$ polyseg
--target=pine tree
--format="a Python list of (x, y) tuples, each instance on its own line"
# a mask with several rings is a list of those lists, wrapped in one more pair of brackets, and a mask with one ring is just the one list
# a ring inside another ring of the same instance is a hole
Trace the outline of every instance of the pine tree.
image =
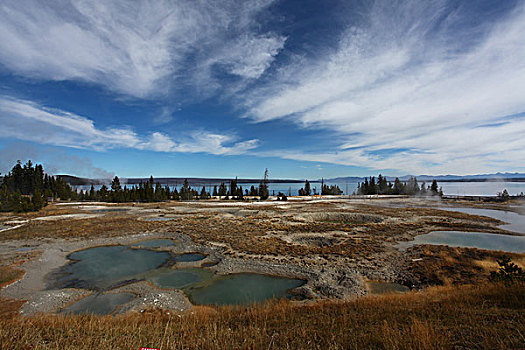
[(200, 199), (207, 199), (208, 197), (208, 195), (206, 191), (205, 186), (203, 186), (200, 194)]
[(218, 194), (219, 197), (223, 197), (227, 195), (227, 189), (225, 184), (223, 183), (221, 183), (219, 187)]
[(238, 199), (240, 200), (244, 200), (244, 195), (242, 186), (240, 186), (238, 190)]
[(89, 199), (91, 200), (95, 200), (95, 191), (94, 186), (92, 183), (89, 193)]
[(311, 193), (310, 182), (307, 180), (305, 180), (304, 195), (309, 196)]
[(268, 169), (266, 169), (264, 175), (264, 176), (260, 183), (259, 188), (259, 196), (261, 200), (265, 200), (268, 199), (269, 195), (269, 191), (268, 184), (269, 183), (268, 176)]
[(232, 197), (237, 196), (237, 176), (234, 181), (233, 179), (230, 183), (230, 189), (229, 193)]
[(403, 187), (399, 179), (399, 178), (396, 177), (394, 181), (393, 190), (393, 194), (399, 195), (402, 194), (403, 190)]
[(439, 190), (438, 188), (438, 184), (436, 180), (434, 179), (431, 184), (430, 191), (431, 189), (432, 195), (438, 195)]
[(180, 196), (182, 200), (189, 200), (193, 199), (193, 194), (191, 190), (191, 188), (187, 179), (185, 179), (183, 185), (180, 190)]
[(32, 197), (32, 201), (33, 209), (37, 211), (43, 208), (44, 204), (44, 202), (41, 194), (40, 189), (36, 189)]
[(112, 182), (111, 186), (111, 190), (115, 192), (121, 191), (122, 190), (119, 178), (117, 177), (119, 176), (115, 176)]

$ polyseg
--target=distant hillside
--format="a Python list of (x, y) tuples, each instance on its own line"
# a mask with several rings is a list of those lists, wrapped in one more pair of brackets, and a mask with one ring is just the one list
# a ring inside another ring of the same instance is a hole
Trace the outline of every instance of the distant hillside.
[[(474, 182), (497, 181), (525, 181), (525, 174), (519, 173), (497, 173), (493, 174), (489, 174), (469, 175), (462, 176), (454, 175), (441, 175), (437, 176), (427, 175), (421, 175), (417, 176), (418, 180), (422, 180), (426, 181), (435, 179), (442, 182), (454, 181), (467, 182)], [(399, 178), (403, 180), (409, 179), (411, 175), (407, 175)]]
[[(497, 181), (506, 182), (525, 182), (525, 174), (521, 173), (496, 173), (494, 174), (466, 175), (462, 176), (458, 175), (439, 175), (435, 176), (431, 175), (406, 175), (398, 177), (402, 181), (406, 181), (411, 177), (415, 177), (420, 181), (431, 181), (435, 179), (440, 182), (499, 182)], [(364, 177), (336, 177), (338, 178), (325, 179), (326, 182), (347, 182), (352, 183), (364, 181)], [(396, 178), (392, 176), (386, 176), (388, 181), (392, 181)]]

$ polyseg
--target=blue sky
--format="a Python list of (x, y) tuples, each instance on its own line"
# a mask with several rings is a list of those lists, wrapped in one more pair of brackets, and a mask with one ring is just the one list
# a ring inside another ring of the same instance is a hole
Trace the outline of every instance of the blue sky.
[(273, 178), (314, 178), (343, 176), (425, 174), (466, 174), (525, 171), (525, 1), (287, 1), (283, 0), (209, 1), (4, 0), (0, 6), (0, 172), (6, 172), (17, 159), (43, 162), (49, 172), (91, 177), (186, 176), (219, 177), (261, 177), (266, 167)]

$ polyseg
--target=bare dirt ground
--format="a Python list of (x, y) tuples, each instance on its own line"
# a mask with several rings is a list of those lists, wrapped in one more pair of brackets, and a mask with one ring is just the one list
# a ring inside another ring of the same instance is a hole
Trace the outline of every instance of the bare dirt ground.
[[(486, 279), (490, 271), (497, 267), (496, 260), (504, 253), (442, 246), (416, 246), (402, 252), (396, 248), (398, 242), (410, 240), (418, 235), (438, 230), (479, 231), (497, 234), (514, 234), (497, 227), (503, 223), (490, 218), (436, 209), (440, 204), (520, 211), (524, 207), (513, 204), (489, 204), (466, 202), (442, 202), (437, 200), (392, 197), (350, 198), (325, 197), (315, 199), (259, 202), (211, 201), (118, 204), (96, 203), (54, 203), (37, 213), (0, 215), (0, 271), (18, 268), (24, 272), (23, 278), (13, 283), (6, 277), (0, 282), (8, 285), (0, 291), (3, 298), (28, 300), (21, 309), (21, 313), (53, 312), (90, 293), (86, 290), (72, 289), (49, 290), (45, 287), (48, 273), (68, 262), (67, 255), (76, 250), (103, 245), (126, 244), (149, 238), (175, 238), (181, 243), (169, 249), (179, 253), (200, 251), (208, 255), (205, 261), (218, 273), (254, 272), (307, 279), (308, 283), (297, 290), (309, 300), (334, 298), (349, 299), (367, 293), (366, 280), (400, 283), (416, 290), (427, 286), (475, 282)], [(120, 288), (138, 295), (132, 307), (135, 311), (153, 306), (174, 310), (184, 310), (192, 306), (181, 292), (161, 290), (143, 281)], [(525, 262), (524, 255), (506, 253), (521, 265)]]

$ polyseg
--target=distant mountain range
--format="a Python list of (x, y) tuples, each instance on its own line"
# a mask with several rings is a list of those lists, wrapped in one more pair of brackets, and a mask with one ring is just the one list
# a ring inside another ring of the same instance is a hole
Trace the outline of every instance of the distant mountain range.
[[(420, 181), (431, 181), (435, 179), (439, 182), (495, 182), (499, 181), (504, 182), (525, 182), (525, 174), (521, 173), (507, 173), (484, 174), (474, 175), (406, 175), (398, 177), (401, 181), (406, 181), (412, 177), (416, 177)], [(339, 177), (324, 180), (328, 182), (360, 182), (364, 180), (364, 177)], [(388, 181), (392, 181), (396, 178), (391, 176), (386, 176)]]
[[(436, 176), (430, 175), (406, 175), (398, 177), (402, 181), (406, 181), (411, 177), (416, 177), (420, 182), (424, 181), (429, 182), (435, 179), (439, 182), (495, 182), (499, 181), (504, 182), (525, 182), (525, 174), (521, 173), (507, 173), (484, 174), (476, 175), (440, 175)], [(155, 181), (162, 184), (181, 185), (186, 178), (192, 186), (213, 185), (223, 183), (229, 183), (233, 178), (191, 178), (169, 177), (154, 178)], [(107, 184), (111, 183), (111, 179), (94, 179), (84, 178), (68, 175), (57, 175), (57, 177), (74, 186), (83, 186)], [(365, 177), (339, 177), (324, 179), (326, 183), (355, 183), (364, 181)], [(150, 178), (120, 178), (121, 185), (133, 185), (148, 181)], [(289, 179), (270, 179), (269, 183), (301, 183), (305, 180)], [(237, 179), (239, 184), (259, 183), (261, 179), (246, 179)], [(386, 176), (388, 181), (394, 181), (396, 177)], [(320, 183), (323, 179), (319, 179), (309, 181), (315, 183)]]

